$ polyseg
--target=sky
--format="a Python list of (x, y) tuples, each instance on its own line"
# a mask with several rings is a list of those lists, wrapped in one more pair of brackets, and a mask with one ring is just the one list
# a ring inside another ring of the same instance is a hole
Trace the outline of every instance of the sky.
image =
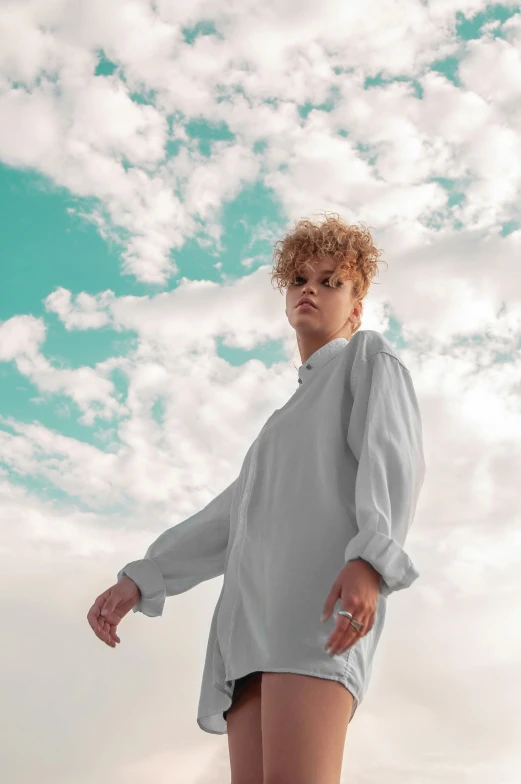
[(125, 563), (140, 558), (161, 532), (203, 508), (232, 481), (263, 422), (297, 390), (298, 348), (284, 311), (285, 299), (270, 281), (273, 245), (299, 218), (320, 219), (323, 210), (369, 227), (384, 261), (365, 301), (362, 329), (378, 330), (392, 343), (411, 373), (422, 415), (427, 474), (406, 547), (421, 575), (408, 590), (392, 594), (368, 692), (347, 732), (342, 782), (514, 784), (521, 774), (519, 742), (521, 629), (519, 618), (521, 543), (519, 491), (521, 448), (521, 9), (518, 3), (488, 4), (479, 0), (277, 1), (74, 0), (0, 0), (0, 601), (3, 622), (0, 751), (3, 779), (11, 784), (146, 784), (230, 782), (227, 737), (204, 733), (195, 722), (211, 616), (222, 586), (222, 576), (167, 601), (161, 619), (130, 613), (119, 626), (120, 645), (110, 649), (94, 635), (85, 616)]

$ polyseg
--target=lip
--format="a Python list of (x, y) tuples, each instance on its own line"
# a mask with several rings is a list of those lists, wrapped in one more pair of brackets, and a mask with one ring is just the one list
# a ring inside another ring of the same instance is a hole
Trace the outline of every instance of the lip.
[(317, 309), (315, 305), (308, 301), (303, 301), (297, 305), (297, 308), (304, 307), (308, 307), (313, 309)]

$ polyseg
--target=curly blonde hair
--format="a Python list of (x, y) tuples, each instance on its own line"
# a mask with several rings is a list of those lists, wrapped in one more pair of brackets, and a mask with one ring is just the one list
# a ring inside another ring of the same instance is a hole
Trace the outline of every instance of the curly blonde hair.
[(274, 265), (271, 275), (271, 281), (276, 280), (279, 290), (286, 288), (303, 272), (310, 263), (318, 264), (319, 257), (327, 255), (332, 257), (337, 268), (329, 280), (331, 286), (349, 279), (353, 281), (352, 298), (359, 301), (361, 312), (360, 316), (353, 326), (350, 337), (360, 328), (363, 302), (373, 278), (380, 272), (377, 266), (382, 251), (376, 248), (369, 230), (364, 227), (360, 230), (357, 225), (350, 225), (341, 219), (337, 213), (326, 213), (323, 223), (314, 223), (306, 218), (296, 221), (293, 230), (271, 246), (275, 248), (273, 255)]

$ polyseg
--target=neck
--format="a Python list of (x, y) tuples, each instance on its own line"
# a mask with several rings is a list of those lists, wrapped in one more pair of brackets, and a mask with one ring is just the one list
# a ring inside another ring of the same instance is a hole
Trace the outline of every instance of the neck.
[(301, 359), (301, 364), (304, 365), (312, 354), (313, 354), (320, 348), (335, 339), (342, 337), (349, 340), (351, 334), (339, 333), (327, 338), (323, 338), (310, 336), (297, 336), (297, 341)]

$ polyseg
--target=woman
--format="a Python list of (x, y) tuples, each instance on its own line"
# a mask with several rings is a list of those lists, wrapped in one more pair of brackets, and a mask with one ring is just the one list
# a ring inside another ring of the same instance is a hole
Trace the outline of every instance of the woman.
[(363, 300), (376, 273), (378, 254), (369, 232), (346, 224), (334, 215), (317, 225), (303, 219), (280, 243), (272, 275), (286, 291), (286, 316), (295, 330), (302, 363), (298, 370), (298, 387), (289, 401), (270, 416), (247, 453), (238, 477), (204, 509), (161, 534), (142, 559), (127, 564), (117, 575), (118, 582), (98, 597), (87, 618), (100, 639), (115, 648), (118, 623), (131, 608), (150, 616), (161, 616), (166, 596), (181, 594), (201, 582), (223, 574), (223, 586), (211, 621), (197, 720), (202, 731), (228, 735), (233, 784), (287, 781), (339, 784), (347, 726), (368, 689), (374, 654), (384, 625), (387, 596), (410, 585), (420, 574), (402, 547), (413, 519), (425, 473), (420, 412), (410, 374), (388, 339), (374, 330), (360, 330)]

